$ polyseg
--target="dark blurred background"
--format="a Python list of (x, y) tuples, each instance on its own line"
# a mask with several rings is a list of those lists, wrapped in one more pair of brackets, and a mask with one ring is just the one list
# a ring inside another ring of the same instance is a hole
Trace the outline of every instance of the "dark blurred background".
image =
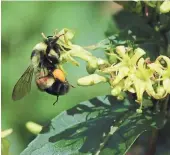
[[(15, 84), (28, 66), (30, 62), (30, 57), (32, 49), (37, 43), (41, 42), (42, 38), (40, 34), (43, 32), (47, 35), (52, 35), (55, 29), (69, 28), (76, 32), (74, 40), (74, 43), (80, 45), (85, 46), (93, 44), (105, 38), (105, 32), (111, 19), (111, 15), (115, 12), (120, 9), (120, 6), (112, 2), (3, 2), (2, 3), (2, 130), (9, 128), (13, 128), (14, 132), (8, 138), (11, 144), (10, 151), (12, 155), (18, 155), (28, 144), (34, 137), (25, 127), (25, 123), (28, 121), (33, 121), (42, 125), (46, 123), (62, 111), (75, 105), (82, 101), (87, 100), (95, 96), (108, 94), (110, 92), (108, 85), (100, 84), (93, 87), (78, 87), (76, 84), (77, 79), (82, 76), (87, 75), (84, 62), (80, 61), (80, 67), (76, 67), (69, 64), (64, 65), (65, 70), (68, 72), (68, 79), (70, 83), (77, 87), (70, 90), (69, 94), (59, 98), (59, 102), (54, 106), (52, 105), (56, 98), (56, 97), (38, 91), (34, 82), (32, 82), (32, 89), (30, 93), (20, 101), (13, 102), (11, 98), (12, 90)], [(103, 52), (99, 51), (95, 51), (94, 54), (103, 57)], [(113, 31), (117, 32), (116, 25), (113, 24)]]

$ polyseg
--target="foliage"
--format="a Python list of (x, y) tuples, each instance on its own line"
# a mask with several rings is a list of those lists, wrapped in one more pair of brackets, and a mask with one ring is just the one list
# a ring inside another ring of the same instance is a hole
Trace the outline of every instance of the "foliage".
[(163, 113), (159, 112), (154, 114), (147, 110), (142, 114), (136, 113), (135, 108), (136, 110), (135, 104), (130, 104), (130, 102), (127, 98), (124, 102), (119, 102), (114, 100), (112, 96), (104, 96), (96, 98), (84, 102), (65, 112), (64, 112), (52, 119), (48, 126), (44, 127), (40, 134), (36, 138), (21, 155), (27, 155), (50, 154), (65, 154), (69, 155), (74, 154), (74, 155), (83, 154), (103, 154), (101, 155), (110, 154), (124, 154), (128, 151), (130, 147), (134, 142), (143, 132), (151, 130), (151, 127), (157, 128), (161, 128), (164, 124), (161, 120), (164, 118)]
[[(152, 132), (152, 136), (150, 137), (151, 145), (149, 149), (150, 154), (155, 154), (157, 132), (163, 129), (166, 124), (169, 117), (168, 107), (170, 90), (168, 86), (170, 85), (170, 68), (169, 47), (168, 34), (170, 26), (169, 5), (169, 1), (161, 2), (131, 1), (133, 2), (119, 2), (131, 15), (142, 19), (139, 23), (135, 19), (136, 25), (130, 24), (118, 33), (113, 35), (112, 29), (106, 32), (107, 38), (93, 45), (84, 47), (73, 43), (72, 39), (74, 35), (73, 31), (65, 28), (60, 31), (57, 35), (62, 35), (57, 42), (63, 48), (59, 59), (60, 63), (58, 67), (64, 71), (65, 75), (69, 76), (63, 66), (64, 64), (68, 62), (81, 67), (76, 57), (86, 62), (86, 70), (89, 75), (81, 77), (77, 80), (78, 86), (93, 86), (95, 91), (95, 85), (99, 83), (107, 83), (109, 87), (111, 96), (110, 95), (94, 98), (88, 101), (83, 102), (69, 110), (62, 113), (50, 121), (49, 125), (43, 128), (41, 132), (34, 141), (32, 141), (20, 155), (53, 154), (64, 154), (68, 155), (75, 154), (84, 154), (105, 155), (112, 154), (119, 155), (126, 154), (132, 146), (135, 141), (145, 132)], [(93, 50), (100, 50), (105, 54), (105, 58), (95, 55)], [(34, 132), (37, 134), (42, 127), (38, 125), (38, 131)], [(129, 22), (122, 20), (122, 23), (129, 23)], [(47, 37), (43, 33), (43, 38)], [(33, 131), (32, 127), (28, 130)], [(151, 50), (151, 44), (153, 48)]]

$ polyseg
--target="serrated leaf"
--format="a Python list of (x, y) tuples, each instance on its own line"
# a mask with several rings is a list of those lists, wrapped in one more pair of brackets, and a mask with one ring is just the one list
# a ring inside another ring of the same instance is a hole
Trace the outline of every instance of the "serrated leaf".
[[(99, 155), (97, 154), (105, 155), (112, 154), (117, 155), (121, 155), (126, 153), (134, 142), (142, 133), (151, 129), (151, 124), (157, 128), (162, 127), (155, 118), (159, 118), (161, 114), (160, 113), (153, 115), (151, 112), (145, 111), (141, 114), (136, 114), (136, 106), (133, 104), (127, 104), (128, 100), (125, 101), (126, 105), (125, 103), (116, 101), (113, 97), (109, 96), (103, 96), (86, 101), (80, 104), (69, 110), (62, 113), (52, 120), (50, 124), (46, 127), (44, 127), (42, 131), (33, 142), (31, 142), (25, 150), (20, 155), (38, 155), (42, 154), (49, 155), (88, 155), (92, 154)], [(146, 119), (146, 116), (153, 118), (151, 119)], [(151, 123), (156, 122), (156, 125)]]

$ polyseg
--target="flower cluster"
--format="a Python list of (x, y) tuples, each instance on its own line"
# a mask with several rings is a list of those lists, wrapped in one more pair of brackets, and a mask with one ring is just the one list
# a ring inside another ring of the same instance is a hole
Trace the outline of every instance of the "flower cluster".
[(144, 93), (146, 92), (148, 95), (156, 99), (160, 99), (165, 98), (168, 93), (170, 93), (170, 59), (165, 56), (160, 56), (153, 62), (150, 61), (149, 58), (144, 59), (145, 53), (144, 49), (138, 48), (134, 49), (123, 46), (117, 46), (115, 50), (111, 49), (110, 48), (111, 52), (106, 54), (109, 54), (108, 60), (100, 60), (100, 64), (98, 58), (98, 63), (96, 66), (96, 73), (90, 75), (79, 79), (78, 82), (79, 85), (91, 85), (102, 82), (108, 82), (111, 87), (111, 94), (119, 99), (123, 99), (125, 92), (136, 93), (137, 97), (137, 102), (142, 103)]
[(64, 33), (64, 35), (60, 38), (58, 43), (63, 47), (64, 47), (60, 57), (61, 64), (66, 62), (70, 62), (78, 66), (79, 64), (74, 57), (78, 57), (87, 62), (86, 69), (90, 75), (78, 79), (78, 85), (83, 86), (88, 86), (97, 84), (103, 82), (105, 83), (108, 82), (111, 88), (111, 94), (116, 97), (120, 100), (124, 99), (126, 92), (135, 93), (137, 97), (136, 102), (142, 105), (143, 98), (144, 94), (145, 94), (156, 99), (161, 99), (166, 97), (170, 92), (170, 59), (166, 56), (160, 56), (152, 63), (149, 58), (145, 58), (146, 53), (143, 49), (139, 48), (134, 49), (134, 48), (122, 46), (113, 47), (111, 44), (105, 46), (106, 59), (96, 58), (98, 57), (93, 56), (91, 52), (89, 52), (82, 47), (71, 43), (71, 39), (73, 38), (74, 34), (73, 32), (67, 29), (63, 29), (60, 34)]

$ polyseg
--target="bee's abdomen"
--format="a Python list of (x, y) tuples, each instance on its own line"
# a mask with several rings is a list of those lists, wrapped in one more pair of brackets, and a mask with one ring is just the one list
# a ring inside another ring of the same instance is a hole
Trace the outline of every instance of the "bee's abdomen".
[(62, 82), (58, 80), (56, 80), (51, 87), (50, 87), (44, 90), (47, 92), (47, 93), (58, 96), (58, 95), (62, 95), (66, 94), (69, 90), (69, 86), (68, 82)]
[(54, 84), (55, 80), (52, 78), (54, 77), (46, 76), (38, 79), (36, 79), (36, 83), (39, 89), (43, 91), (48, 88), (49, 88)]

